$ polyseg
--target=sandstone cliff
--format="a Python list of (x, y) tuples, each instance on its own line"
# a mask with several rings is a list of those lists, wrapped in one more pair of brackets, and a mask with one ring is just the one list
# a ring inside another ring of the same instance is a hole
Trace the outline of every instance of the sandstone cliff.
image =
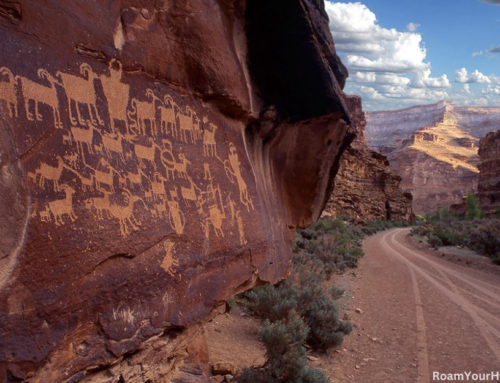
[(478, 161), (477, 150), (478, 140), (489, 131), (495, 130), (500, 120), (500, 108), (486, 107), (463, 107), (444, 101), (433, 105), (417, 106), (395, 111), (367, 113), (367, 142), (369, 147), (386, 154), (393, 170), (402, 177), (401, 187), (413, 194), (413, 210), (418, 214), (432, 213), (438, 208), (447, 208), (454, 203), (458, 203), (467, 192), (476, 190), (479, 172), (477, 168)]
[(385, 156), (367, 148), (365, 137), (365, 130), (366, 122), (360, 97), (355, 96), (348, 96), (347, 103), (350, 112), (352, 123), (357, 135), (350, 147), (341, 156), (339, 170), (335, 182), (334, 190), (325, 209), (325, 213), (333, 215), (343, 215), (364, 220), (377, 219), (408, 220), (413, 219), (412, 206), (412, 197), (410, 193), (404, 193), (400, 187), (401, 177), (393, 173)]
[(322, 0), (263, 1), (225, 0), (185, 0), (173, 2), (91, 1), (22, 0), (15, 2), (0, 0), (0, 163), (1, 169), (0, 202), (0, 382), (142, 382), (203, 380), (202, 342), (196, 327), (231, 296), (259, 282), (275, 282), (286, 275), (290, 256), (289, 230), (311, 224), (318, 217), (330, 193), (339, 155), (351, 138), (343, 92), (347, 72), (336, 55)]
[(488, 216), (498, 215), (500, 208), (500, 130), (488, 134), (479, 141), (479, 152), (480, 162), (478, 166), (479, 170), (478, 193), (479, 200), (482, 211)]

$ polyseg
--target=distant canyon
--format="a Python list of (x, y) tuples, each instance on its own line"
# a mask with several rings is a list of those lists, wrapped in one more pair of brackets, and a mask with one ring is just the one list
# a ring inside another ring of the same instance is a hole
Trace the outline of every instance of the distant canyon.
[(429, 214), (440, 208), (446, 208), (455, 203), (459, 203), (467, 192), (476, 192), (478, 188), (480, 159), (478, 155), (479, 140), (500, 127), (500, 107), (483, 107), (459, 106), (447, 101), (442, 101), (435, 104), (418, 106), (392, 111), (366, 112), (366, 141), (369, 148), (387, 156), (392, 170), (402, 178), (400, 186), (404, 191), (413, 194), (413, 211), (417, 214)]

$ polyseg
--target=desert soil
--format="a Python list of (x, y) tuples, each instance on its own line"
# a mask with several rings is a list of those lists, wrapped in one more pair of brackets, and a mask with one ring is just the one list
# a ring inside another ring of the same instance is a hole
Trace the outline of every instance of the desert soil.
[[(453, 253), (449, 249), (437, 251), (428, 248), (409, 236), (409, 229), (393, 229), (373, 236), (364, 241), (364, 255), (358, 268), (336, 278), (334, 283), (347, 291), (339, 302), (340, 314), (352, 322), (354, 329), (339, 348), (324, 354), (310, 353), (311, 365), (323, 368), (333, 383), (348, 382), (434, 382), (437, 374), (464, 374), (462, 380), (455, 376), (455, 381), (473, 381), (473, 374), (500, 374), (500, 267), (491, 265), (487, 259), (462, 251)], [(237, 369), (263, 363), (264, 348), (255, 340), (260, 323), (242, 308), (217, 318), (207, 326), (206, 333), (212, 364), (225, 362)], [(500, 382), (490, 377), (487, 382)]]

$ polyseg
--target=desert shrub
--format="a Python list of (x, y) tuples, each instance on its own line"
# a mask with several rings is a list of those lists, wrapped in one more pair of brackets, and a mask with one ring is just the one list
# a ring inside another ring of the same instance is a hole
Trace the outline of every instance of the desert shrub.
[(244, 370), (238, 380), (243, 383), (327, 383), (330, 381), (320, 369), (309, 369), (306, 354), (306, 350), (303, 344), (308, 334), (309, 329), (300, 316), (291, 311), (289, 316), (284, 320), (273, 322), (266, 320), (263, 328), (260, 332), (260, 337), (266, 348), (267, 362), (264, 368), (260, 369), (254, 369), (248, 368)]
[(289, 281), (286, 280), (276, 285), (270, 285), (258, 286), (245, 294), (246, 298), (250, 301), (250, 307), (255, 314), (263, 318), (273, 321), (280, 320), (287, 317), (290, 311), (297, 306), (297, 302), (296, 297), (297, 293)]
[(492, 220), (475, 221), (473, 226), (470, 231), (468, 237), (468, 246), (482, 254), (489, 256), (493, 259), (500, 255), (500, 219), (490, 219)]
[(466, 202), (466, 219), (471, 220), (475, 219), (479, 219), (483, 217), (483, 214), (480, 208), (479, 202), (476, 196), (472, 192), (468, 192), (470, 193), (467, 193)]
[(435, 236), (434, 234), (430, 234), (428, 238), (428, 241), (429, 245), (437, 249), (440, 246), (442, 246), (442, 242), (439, 237)]

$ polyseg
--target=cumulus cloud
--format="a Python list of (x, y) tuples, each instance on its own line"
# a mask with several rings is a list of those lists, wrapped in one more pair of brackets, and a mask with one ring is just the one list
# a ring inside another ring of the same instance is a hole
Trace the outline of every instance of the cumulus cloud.
[(365, 5), (361, 3), (334, 3), (326, 0), (325, 5), (330, 21), (330, 27), (337, 50), (350, 73), (350, 77), (347, 83), (346, 91), (359, 94), (363, 97), (365, 108), (388, 108), (401, 107), (421, 102), (438, 101), (447, 97), (446, 91), (452, 87), (447, 76), (431, 77), (431, 64), (425, 61), (427, 52), (422, 41), (422, 36), (416, 31), (420, 25), (413, 22), (407, 25), (407, 31), (399, 31), (393, 28), (385, 28), (379, 25), (375, 14)]
[(416, 32), (417, 30), (420, 26), (421, 25), (416, 23), (412, 22), (407, 25), (407, 30), (410, 32)]
[(470, 84), (474, 83), (483, 84), (490, 84), (498, 79), (493, 75), (487, 76), (477, 70), (471, 73), (468, 72), (466, 68), (461, 68), (455, 72), (455, 82), (460, 83), (466, 83)]

